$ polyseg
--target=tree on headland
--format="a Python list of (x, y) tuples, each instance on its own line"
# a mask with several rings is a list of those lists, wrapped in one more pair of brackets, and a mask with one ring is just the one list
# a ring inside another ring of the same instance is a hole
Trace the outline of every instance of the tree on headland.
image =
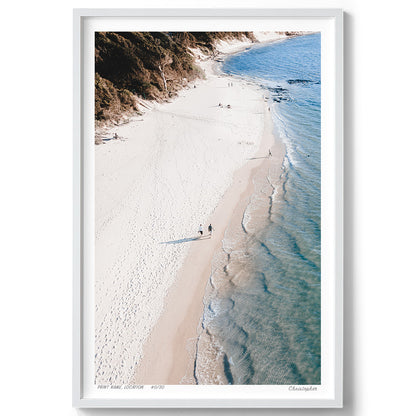
[(167, 93), (168, 89), (165, 75), (164, 71), (166, 66), (172, 64), (173, 60), (168, 54), (162, 54), (164, 55), (160, 57), (160, 62), (158, 66), (160, 72), (162, 77), (163, 83), (164, 88)]

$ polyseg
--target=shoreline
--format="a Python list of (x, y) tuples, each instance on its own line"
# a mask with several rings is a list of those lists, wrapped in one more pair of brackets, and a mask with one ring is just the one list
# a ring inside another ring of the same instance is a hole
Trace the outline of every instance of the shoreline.
[[(183, 384), (195, 384), (195, 360), (198, 341), (203, 331), (202, 326), (204, 307), (204, 299), (212, 270), (212, 261), (215, 253), (221, 249), (225, 231), (229, 227), (231, 222), (240, 221), (254, 191), (254, 178), (258, 172), (267, 170), (270, 165), (270, 159), (266, 157), (268, 149), (272, 149), (273, 159), (283, 161), (284, 153), (284, 146), (282, 142), (277, 142), (273, 132), (274, 126), (266, 101), (263, 106), (264, 122), (261, 143), (255, 155), (234, 173), (232, 182), (207, 222), (214, 224), (214, 235), (207, 241), (203, 238), (191, 247), (186, 258), (177, 274), (177, 278), (165, 298), (163, 312), (146, 341), (143, 350), (143, 356), (136, 368), (130, 383), (147, 385), (156, 384), (174, 385)], [(235, 83), (237, 79), (220, 71), (218, 59), (210, 59), (204, 62), (205, 70), (212, 76), (231, 79)], [(238, 53), (248, 48), (244, 45), (231, 53)], [(283, 39), (274, 39), (263, 43), (272, 43)], [(230, 53), (222, 53), (221, 57), (229, 55)], [(236, 82), (248, 83), (245, 79)]]
[[(203, 299), (211, 271), (211, 261), (216, 250), (220, 247), (224, 232), (241, 201), (249, 198), (254, 173), (262, 164), (262, 159), (274, 145), (273, 124), (263, 90), (253, 82), (224, 74), (215, 74), (217, 63), (213, 58), (199, 56), (201, 68), (205, 71), (206, 77), (183, 89), (171, 103), (153, 103), (150, 111), (122, 125), (112, 127), (121, 140), (110, 140), (103, 146), (96, 146), (95, 159), (96, 238), (95, 319), (96, 383), (104, 385), (193, 383), (187, 379), (192, 372), (195, 348), (203, 310)], [(212, 239), (196, 237), (197, 225), (203, 222), (205, 231), (211, 221), (215, 230)], [(241, 43), (237, 49), (235, 42), (229, 50), (223, 44), (222, 55), (228, 55), (246, 49)]]
[(273, 132), (273, 123), (270, 115), (265, 105), (265, 122), (262, 140), (260, 147), (253, 159), (235, 172), (233, 182), (217, 206), (209, 221), (216, 225), (213, 237), (202, 247), (202, 241), (192, 246), (178, 274), (178, 278), (171, 288), (166, 298), (164, 310), (162, 314), (145, 344), (143, 351), (144, 356), (136, 369), (131, 384), (164, 384), (169, 385), (182, 384), (196, 384), (190, 382), (192, 377), (196, 345), (199, 334), (204, 307), (203, 300), (211, 272), (211, 263), (215, 252), (220, 249), (225, 232), (232, 218), (241, 218), (245, 208), (254, 189), (253, 179), (256, 174), (270, 160), (265, 156), (270, 148), (274, 150), (275, 157), (281, 157), (281, 148), (276, 153), (275, 139)]

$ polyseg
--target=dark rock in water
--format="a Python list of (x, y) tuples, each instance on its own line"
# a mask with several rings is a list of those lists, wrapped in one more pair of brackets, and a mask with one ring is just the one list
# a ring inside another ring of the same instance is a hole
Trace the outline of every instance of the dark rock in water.
[(320, 84), (320, 80), (316, 81), (300, 79), (290, 79), (286, 81), (288, 82), (286, 83), (291, 84), (299, 84), (303, 85), (318, 84), (318, 85)]
[(279, 86), (275, 87), (269, 87), (268, 89), (272, 92), (279, 93), (283, 92), (287, 92), (287, 89), (283, 88)]
[(280, 86), (276, 86), (278, 87), (271, 87), (267, 88), (272, 92), (271, 96), (273, 100), (273, 101), (278, 102), (284, 101), (288, 101), (290, 100), (290, 96), (289, 95), (288, 90)]
[(272, 97), (273, 101), (280, 103), (282, 101), (289, 101), (291, 100), (289, 96), (288, 95), (280, 96), (282, 95), (277, 95)]
[(273, 101), (280, 103), (282, 101), (290, 101), (290, 97), (287, 89), (284, 88), (280, 86), (272, 87), (261, 85), (262, 88), (268, 89), (271, 93), (270, 95)]
[(300, 79), (291, 79), (287, 80), (288, 84), (303, 84), (303, 85), (312, 83), (315, 81)]

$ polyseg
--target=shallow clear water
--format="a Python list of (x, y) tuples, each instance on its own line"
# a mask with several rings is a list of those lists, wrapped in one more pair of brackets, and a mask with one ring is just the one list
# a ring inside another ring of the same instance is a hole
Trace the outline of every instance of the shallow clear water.
[(285, 150), (284, 163), (271, 161), (266, 172), (259, 172), (255, 179), (255, 190), (241, 220), (227, 229), (223, 243), (223, 250), (214, 257), (211, 279), (204, 299), (205, 309), (202, 325), (203, 331), (198, 343), (194, 374), (197, 384), (321, 384), (321, 317), (320, 257), (321, 253), (320, 188), (320, 133), (321, 129), (320, 34), (312, 34), (254, 48), (229, 57), (222, 67), (224, 72), (249, 79), (261, 85), (268, 100), (276, 129), (277, 141), (283, 141)]

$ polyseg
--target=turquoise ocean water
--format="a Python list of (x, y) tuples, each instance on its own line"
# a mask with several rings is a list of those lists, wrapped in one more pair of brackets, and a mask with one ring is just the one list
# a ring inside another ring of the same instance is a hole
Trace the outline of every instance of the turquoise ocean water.
[(237, 227), (227, 229), (223, 242), (223, 250), (215, 256), (210, 280), (204, 300), (205, 307), (202, 324), (203, 332), (198, 343), (194, 372), (195, 381), (200, 384), (321, 384), (321, 271), (320, 267), (321, 249), (321, 144), (321, 86), (320, 79), (321, 45), (319, 33), (292, 38), (279, 42), (255, 47), (227, 58), (222, 67), (223, 72), (247, 79), (261, 86), (268, 101), (275, 126), (276, 140), (283, 141), (285, 152), (283, 164), (271, 166), (265, 176), (255, 178), (255, 190)]

